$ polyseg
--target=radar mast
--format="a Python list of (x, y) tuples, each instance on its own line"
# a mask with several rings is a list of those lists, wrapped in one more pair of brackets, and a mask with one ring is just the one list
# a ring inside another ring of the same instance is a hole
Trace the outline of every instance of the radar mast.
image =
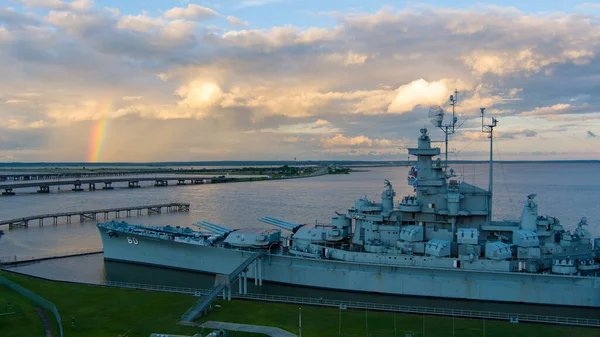
[(488, 216), (488, 224), (491, 224), (492, 218), (492, 207), (493, 197), (492, 199), (493, 191), (492, 193), (493, 185), (493, 130), (497, 125), (497, 119), (493, 117), (491, 124), (485, 124), (484, 119), (484, 114), (485, 108), (480, 108), (480, 112), (482, 121), (482, 132), (489, 134), (488, 138), (490, 139), (490, 148), (489, 171), (489, 187)]
[(437, 105), (430, 107), (429, 111), (429, 115), (430, 121), (433, 125), (437, 127), (443, 131), (445, 135), (445, 158), (444, 173), (446, 173), (448, 166), (448, 137), (456, 132), (457, 128), (456, 125), (457, 119), (455, 109), (455, 107), (458, 101), (458, 93), (455, 88), (454, 94), (450, 96), (449, 100), (452, 107), (452, 118), (450, 124), (443, 125), (444, 113), (443, 109)]

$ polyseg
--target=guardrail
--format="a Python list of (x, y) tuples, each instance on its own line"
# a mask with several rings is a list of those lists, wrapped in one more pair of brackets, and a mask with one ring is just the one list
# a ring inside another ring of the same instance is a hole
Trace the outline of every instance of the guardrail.
[(103, 284), (106, 286), (123, 288), (156, 291), (167, 292), (187, 294), (191, 294), (195, 296), (203, 296), (209, 293), (211, 290), (194, 288), (179, 287), (156, 285), (144, 284), (136, 283), (132, 283), (113, 281), (107, 281)]
[[(232, 298), (280, 303), (299, 304), (330, 307), (334, 308), (345, 307), (349, 309), (355, 309), (394, 312), (413, 314), (421, 314), (470, 318), (501, 320), (515, 322), (524, 322), (591, 327), (596, 327), (600, 328), (600, 319), (593, 319), (525, 314), (482, 311), (412, 306), (385, 304), (366, 302), (331, 300), (319, 298), (284, 296), (279, 295), (259, 294), (241, 294), (236, 292), (232, 294)], [(210, 289), (203, 289), (163, 286), (134, 283), (116, 282), (107, 281), (104, 285), (125, 288), (192, 294), (196, 296), (206, 296), (210, 291)]]
[(274, 302), (312, 305), (334, 307), (346, 306), (347, 308), (409, 313), (448, 316), (516, 321), (523, 321), (527, 322), (596, 327), (600, 327), (600, 319), (591, 319), (567, 317), (549, 316), (525, 314), (495, 312), (475, 311), (456, 309), (450, 309), (427, 307), (410, 306), (364, 302), (344, 301), (323, 299), (262, 294), (239, 294), (237, 293), (232, 295), (233, 298), (267, 301)]
[(59, 329), (59, 333), (61, 337), (63, 337), (63, 328), (61, 322), (61, 318), (59, 313), (55, 305), (51, 302), (38, 295), (14, 282), (0, 275), (0, 283), (5, 285), (9, 288), (22, 295), (26, 297), (37, 304), (45, 309), (50, 311), (54, 316), (58, 325)]

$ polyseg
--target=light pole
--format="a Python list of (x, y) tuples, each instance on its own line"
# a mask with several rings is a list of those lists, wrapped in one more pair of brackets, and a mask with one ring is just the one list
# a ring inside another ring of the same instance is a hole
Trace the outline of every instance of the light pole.
[(453, 337), (455, 336), (455, 317), (453, 314), (452, 318), (453, 316), (453, 330), (452, 334), (453, 332)]
[(485, 337), (485, 319), (483, 319), (483, 337)]
[(341, 314), (342, 304), (340, 304), (339, 307), (339, 320), (338, 335), (341, 336)]
[(301, 308), (299, 308), (299, 337), (302, 337), (301, 328), (302, 330), (301, 321)]

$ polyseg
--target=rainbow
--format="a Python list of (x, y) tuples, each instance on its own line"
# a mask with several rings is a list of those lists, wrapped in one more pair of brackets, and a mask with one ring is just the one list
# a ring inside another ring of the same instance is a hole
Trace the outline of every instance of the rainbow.
[(89, 143), (89, 149), (87, 159), (88, 162), (97, 162), (100, 160), (100, 156), (109, 120), (113, 105), (113, 100), (106, 100), (105, 103), (100, 105), (98, 110), (100, 117), (92, 126)]

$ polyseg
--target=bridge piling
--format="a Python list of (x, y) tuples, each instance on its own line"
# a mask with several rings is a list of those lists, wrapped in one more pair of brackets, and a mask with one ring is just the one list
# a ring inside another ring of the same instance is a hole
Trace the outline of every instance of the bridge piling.
[(140, 181), (129, 181), (128, 183), (128, 187), (131, 188), (138, 188), (140, 187), (139, 182)]
[(83, 188), (81, 188), (81, 183), (75, 183), (73, 189), (71, 190), (75, 192), (79, 192), (83, 191)]
[(96, 190), (95, 183), (89, 183), (88, 186), (88, 190), (90, 191), (94, 191)]
[(163, 187), (168, 186), (168, 180), (156, 180), (154, 186), (157, 187)]

